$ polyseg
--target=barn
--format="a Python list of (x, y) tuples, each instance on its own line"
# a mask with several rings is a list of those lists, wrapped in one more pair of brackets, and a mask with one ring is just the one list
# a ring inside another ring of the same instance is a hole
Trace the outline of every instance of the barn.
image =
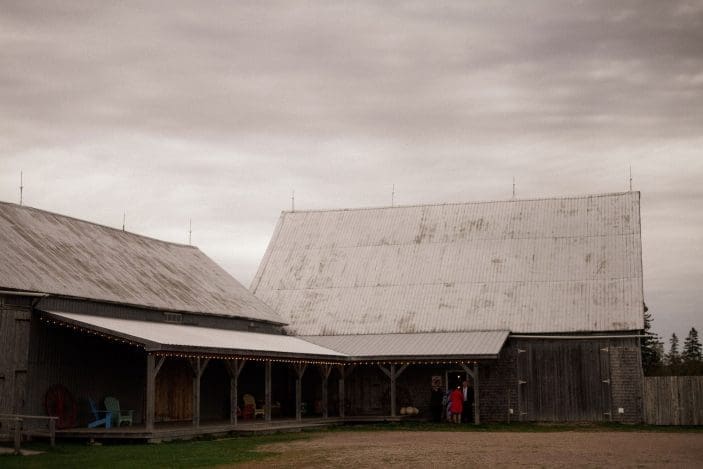
[[(399, 419), (408, 407), (418, 409), (418, 418), (431, 418), (435, 395), (465, 379), (473, 383), (473, 422), (548, 421), (641, 421), (643, 382), (638, 341), (643, 328), (643, 305), (639, 195), (638, 191), (596, 196), (358, 209), (283, 212), (249, 291), (195, 247), (162, 241), (54, 213), (0, 202), (0, 415), (42, 415), (60, 413), (61, 435), (159, 440), (230, 431), (252, 423)], [(126, 425), (98, 423), (106, 397), (114, 397), (130, 414)]]
[(639, 339), (643, 326), (643, 297), (639, 192), (627, 192), (592, 196), (354, 209), (283, 212), (250, 290), (284, 319), (287, 333), (346, 355), (353, 366), (347, 367), (346, 410), (348, 415), (395, 414), (406, 405), (416, 407), (428, 416), (433, 382), (447, 388), (466, 378), (474, 384), (474, 418), (476, 422), (543, 421), (641, 421), (643, 385)]
[[(0, 202), (0, 415), (58, 415), (61, 436), (82, 436), (81, 431), (105, 432), (110, 425), (111, 436), (128, 438), (177, 437), (226, 430), (240, 418), (253, 420), (260, 413), (263, 421), (296, 416), (296, 380), (308, 364), (329, 369), (345, 360), (340, 353), (283, 333), (285, 320), (195, 247), (170, 243), (29, 207)], [(106, 397), (117, 398), (121, 410), (132, 411), (120, 429), (117, 420), (106, 426), (103, 403)], [(251, 395), (254, 402), (249, 416), (244, 395)], [(91, 401), (99, 413), (93, 414)]]

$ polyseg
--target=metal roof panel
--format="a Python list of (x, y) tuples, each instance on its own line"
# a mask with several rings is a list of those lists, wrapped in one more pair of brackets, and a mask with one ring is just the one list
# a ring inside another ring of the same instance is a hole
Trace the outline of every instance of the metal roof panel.
[(333, 336), (305, 336), (301, 338), (324, 347), (332, 349), (354, 358), (376, 358), (425, 357), (429, 358), (454, 356), (459, 357), (497, 357), (509, 334), (509, 331), (474, 331), (472, 332), (401, 334), (345, 335)]
[(636, 330), (643, 327), (639, 192), (583, 197), (325, 211), (284, 212), (260, 270), (252, 284), (252, 291), (290, 323), (289, 330), (298, 335), (330, 335), (441, 332), (503, 329), (524, 333)]
[(168, 310), (222, 315), (267, 321), (280, 324), (285, 322), (282, 318), (197, 248), (158, 240), (33, 208), (0, 202), (0, 277), (0, 288), (32, 291)]
[(61, 312), (46, 311), (52, 316), (60, 320), (66, 320), (84, 327), (113, 332), (120, 336), (127, 336), (141, 342), (182, 347), (190, 347), (248, 352), (298, 354), (319, 356), (340, 357), (344, 355), (337, 352), (299, 338), (290, 336), (211, 328), (186, 325), (132, 320)]

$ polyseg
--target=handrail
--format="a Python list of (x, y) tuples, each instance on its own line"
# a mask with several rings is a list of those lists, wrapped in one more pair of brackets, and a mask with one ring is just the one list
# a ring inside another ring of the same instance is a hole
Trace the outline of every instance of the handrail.
[(11, 414), (0, 414), (0, 420), (8, 420), (13, 421), (18, 425), (15, 425), (14, 442), (15, 452), (19, 454), (20, 448), (22, 426), (23, 420), (44, 420), (48, 421), (50, 444), (53, 448), (55, 444), (56, 424), (59, 418), (55, 416), (41, 416), (33, 415)]
[(0, 414), (0, 418), (16, 418), (23, 419), (54, 420), (58, 420), (59, 418), (60, 417), (54, 416), (38, 416), (34, 415), (12, 414)]

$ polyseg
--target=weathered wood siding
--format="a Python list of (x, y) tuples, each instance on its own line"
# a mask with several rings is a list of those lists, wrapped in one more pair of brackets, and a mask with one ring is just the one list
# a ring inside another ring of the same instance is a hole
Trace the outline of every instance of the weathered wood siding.
[(519, 394), (517, 414), (520, 420), (535, 421), (598, 421), (607, 420), (610, 407), (609, 370), (609, 358), (605, 350), (608, 344), (597, 341), (551, 340), (527, 340), (516, 343), (518, 349), (517, 360)]
[(631, 423), (642, 422), (642, 375), (639, 348), (636, 339), (552, 340), (512, 340), (510, 346), (517, 347), (517, 354), (518, 406), (516, 413), (520, 420), (533, 421), (615, 421)]
[[(39, 310), (56, 311), (109, 317), (122, 319), (126, 319), (161, 322), (166, 322), (166, 312), (154, 309), (142, 308), (119, 304), (77, 299), (73, 298), (47, 297), (41, 299), (35, 307)], [(225, 329), (278, 334), (282, 334), (282, 327), (254, 320), (180, 312), (181, 324)]]
[(28, 298), (0, 296), (0, 413), (26, 413), (26, 404), (27, 380), (30, 332), (30, 307), (31, 303)]
[(659, 377), (644, 377), (645, 423), (656, 425), (703, 425), (703, 376), (663, 376)]
[[(557, 339), (510, 339), (497, 360), (484, 360), (479, 363), (479, 398), (480, 418), (482, 422), (535, 421), (567, 422), (572, 421), (613, 421), (637, 423), (642, 421), (642, 376), (637, 339), (605, 339), (583, 340)], [(356, 366), (347, 381), (347, 403), (348, 415), (387, 415), (389, 411), (389, 379), (374, 365)], [(399, 377), (397, 383), (397, 407), (412, 405), (420, 410), (420, 416), (429, 418), (431, 379), (433, 375), (445, 376), (445, 370), (457, 369), (459, 365), (410, 365)]]
[(135, 421), (142, 421), (145, 391), (146, 353), (135, 347), (117, 343), (101, 338), (60, 327), (49, 325), (39, 320), (37, 313), (33, 313), (31, 324), (31, 339), (29, 359), (26, 412), (31, 414), (44, 415), (44, 397), (48, 388), (55, 384), (62, 384), (72, 393), (79, 406), (79, 425), (86, 424), (90, 417), (87, 399), (91, 398), (102, 407), (105, 396), (113, 396), (119, 399), (121, 408), (135, 410)]
[(155, 405), (155, 422), (176, 421), (184, 421), (191, 420), (193, 415), (193, 372), (188, 362), (184, 359), (167, 358), (156, 378)]

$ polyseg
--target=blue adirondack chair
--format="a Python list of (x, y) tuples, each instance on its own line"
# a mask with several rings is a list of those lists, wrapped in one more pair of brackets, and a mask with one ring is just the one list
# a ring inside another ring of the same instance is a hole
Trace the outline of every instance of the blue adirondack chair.
[(88, 424), (88, 428), (95, 428), (101, 426), (105, 426), (106, 429), (111, 428), (112, 420), (112, 412), (108, 410), (98, 410), (95, 401), (91, 398), (88, 399), (93, 417), (93, 421)]
[(123, 423), (127, 423), (131, 426), (133, 422), (133, 410), (120, 410), (119, 400), (113, 397), (109, 396), (104, 399), (105, 407), (107, 410), (112, 412), (112, 419), (114, 424), (119, 427)]

